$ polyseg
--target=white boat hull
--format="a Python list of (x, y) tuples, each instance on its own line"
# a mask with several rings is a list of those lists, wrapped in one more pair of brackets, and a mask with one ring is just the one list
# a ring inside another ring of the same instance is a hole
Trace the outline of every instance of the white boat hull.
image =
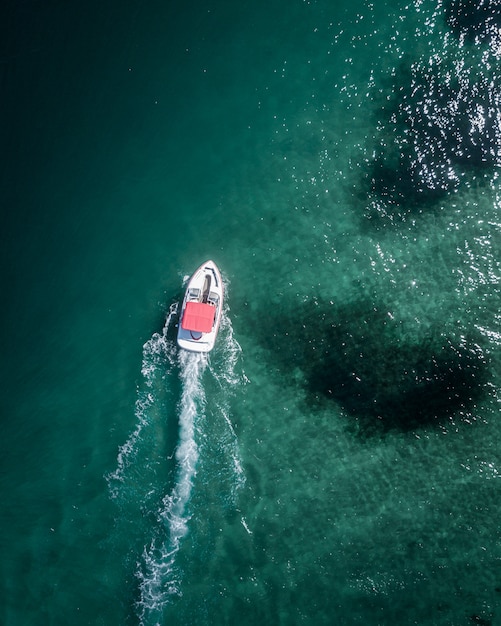
[(213, 349), (218, 332), (222, 314), (224, 290), (221, 275), (214, 261), (209, 260), (197, 269), (191, 277), (188, 282), (181, 310), (178, 329), (177, 342), (180, 348), (193, 352), (206, 353)]

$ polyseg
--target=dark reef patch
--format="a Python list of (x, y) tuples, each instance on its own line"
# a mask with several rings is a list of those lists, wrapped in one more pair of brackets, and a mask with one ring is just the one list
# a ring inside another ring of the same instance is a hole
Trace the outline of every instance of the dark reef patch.
[(365, 172), (366, 185), (364, 190), (372, 197), (376, 197), (395, 209), (408, 212), (421, 211), (423, 206), (433, 204), (456, 186), (458, 181), (450, 177), (446, 170), (444, 137), (431, 122), (432, 111), (429, 107), (430, 100), (429, 93), (434, 93), (433, 81), (424, 76), (417, 65), (409, 66), (402, 64), (384, 90), (388, 95), (377, 113), (377, 139)]
[(499, 44), (501, 25), (501, 5), (499, 0), (449, 0), (445, 9), (446, 22), (454, 33), (459, 37), (463, 35), (471, 43), (480, 44), (485, 42), (492, 43), (497, 40)]
[(489, 178), (501, 164), (501, 73), (498, 66), (501, 53), (501, 2), (485, 0), (451, 0), (446, 7), (446, 20), (454, 31), (478, 42), (488, 36), (495, 49), (494, 56), (473, 50), (470, 55), (458, 54), (464, 44), (449, 44), (445, 50), (421, 59), (407, 59), (392, 71), (387, 82), (379, 91), (381, 103), (377, 110), (375, 124), (377, 130), (373, 144), (367, 148), (368, 157), (362, 165), (360, 196), (369, 197), (367, 218), (381, 217), (404, 221), (408, 216), (433, 210), (442, 200), (463, 185)]
[(406, 430), (441, 422), (461, 412), (469, 414), (484, 393), (487, 376), (487, 363), (481, 349), (473, 338), (457, 340), (446, 336), (436, 327), (419, 336), (392, 319), (383, 307), (375, 307), (366, 299), (344, 306), (315, 302), (295, 309), (295, 319), (281, 319), (269, 320), (278, 331), (272, 334), (272, 349), (281, 361), (283, 367), (299, 367), (304, 374), (309, 395), (317, 400), (328, 398), (338, 403), (349, 414), (360, 419), (367, 427), (379, 423), (382, 428)]
[(436, 59), (401, 67), (396, 73), (394, 84), (386, 90), (392, 95), (381, 108), (378, 117), (378, 139), (364, 174), (365, 179), (364, 192), (373, 200), (371, 212), (382, 210), (391, 215), (415, 213), (435, 205), (441, 199), (458, 188), (463, 180), (490, 174), (501, 164), (501, 97), (500, 80), (497, 74), (462, 68)]

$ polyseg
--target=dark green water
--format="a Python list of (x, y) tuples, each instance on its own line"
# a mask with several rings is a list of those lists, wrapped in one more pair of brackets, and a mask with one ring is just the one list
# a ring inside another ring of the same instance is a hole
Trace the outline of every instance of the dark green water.
[[(501, 19), (497, 3), (428, 0), (368, 2), (305, 1), (75, 4), (32, 1), (3, 3), (0, 18), (0, 109), (3, 302), (2, 317), (0, 622), (7, 626), (61, 624), (284, 625), (501, 625), (500, 313)], [(176, 351), (176, 309), (185, 277), (209, 257), (222, 269), (228, 292), (219, 342), (207, 361)]]

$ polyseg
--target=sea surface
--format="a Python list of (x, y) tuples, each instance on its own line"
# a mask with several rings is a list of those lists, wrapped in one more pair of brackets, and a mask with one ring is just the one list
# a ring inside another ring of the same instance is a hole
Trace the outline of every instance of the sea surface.
[[(328, 626), (501, 626), (501, 311), (501, 7), (495, 0), (236, 0), (81, 2), (6, 0), (0, 10), (0, 177), (2, 297), (0, 379), (0, 625), (5, 626)], [(220, 266), (227, 291), (217, 347), (206, 357), (177, 350), (175, 339), (180, 300), (189, 274), (210, 257)]]

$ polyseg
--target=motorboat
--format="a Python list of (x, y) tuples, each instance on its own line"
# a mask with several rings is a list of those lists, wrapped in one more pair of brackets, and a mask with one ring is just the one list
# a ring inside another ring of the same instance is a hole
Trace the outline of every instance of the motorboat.
[(212, 260), (208, 260), (197, 269), (191, 277), (188, 282), (182, 305), (178, 329), (177, 340), (179, 347), (192, 352), (209, 352), (214, 347), (222, 315), (223, 297), (223, 283), (219, 269)]

